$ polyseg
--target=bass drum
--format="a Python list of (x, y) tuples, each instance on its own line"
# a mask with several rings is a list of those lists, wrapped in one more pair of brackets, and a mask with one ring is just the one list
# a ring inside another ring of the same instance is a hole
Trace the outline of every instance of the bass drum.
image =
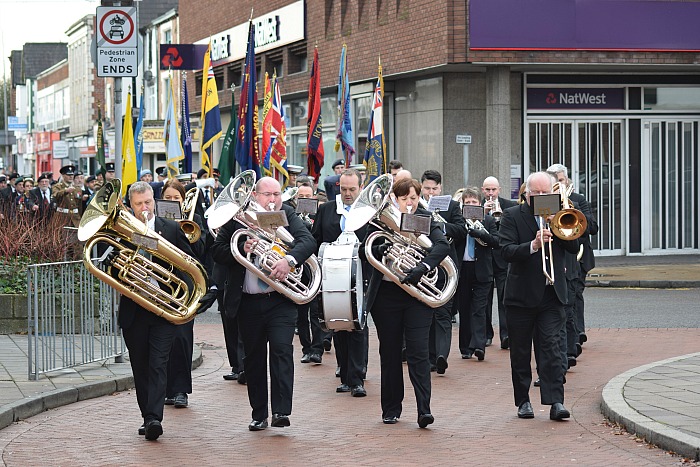
[(359, 243), (349, 244), (339, 244), (323, 243), (319, 251), (322, 273), (321, 297), (319, 314), (320, 324), (325, 331), (362, 331), (366, 324), (366, 315), (363, 305), (364, 301), (362, 268), (360, 259), (358, 255)]

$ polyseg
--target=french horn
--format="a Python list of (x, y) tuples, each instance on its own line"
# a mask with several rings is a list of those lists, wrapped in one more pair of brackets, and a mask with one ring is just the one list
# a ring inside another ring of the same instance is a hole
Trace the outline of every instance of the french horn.
[[(175, 324), (184, 324), (195, 317), (200, 300), (207, 291), (207, 273), (198, 261), (184, 253), (160, 235), (151, 230), (124, 207), (120, 199), (121, 181), (116, 179), (105, 183), (94, 196), (81, 219), (77, 234), (80, 241), (84, 241), (84, 265), (90, 273), (149, 311)], [(117, 270), (115, 276), (97, 266), (90, 256), (92, 249), (99, 244), (111, 247), (116, 252), (109, 268)], [(189, 280), (180, 278), (176, 272), (183, 273)], [(152, 259), (157, 259), (171, 267), (166, 267)], [(143, 252), (153, 258), (148, 258)]]

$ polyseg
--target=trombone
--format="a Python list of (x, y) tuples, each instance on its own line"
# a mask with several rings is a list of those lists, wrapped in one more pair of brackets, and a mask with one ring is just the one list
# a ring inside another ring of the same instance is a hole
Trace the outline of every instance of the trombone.
[(180, 227), (185, 234), (190, 244), (196, 243), (201, 238), (201, 227), (193, 220), (195, 212), (195, 208), (199, 197), (199, 189), (195, 187), (187, 191), (182, 207), (183, 213), (187, 213), (187, 218), (179, 221)]
[[(553, 260), (552, 239), (548, 242), (549, 248), (549, 271), (547, 267), (547, 262), (545, 252), (545, 243), (542, 234), (540, 234), (541, 245), (540, 249), (541, 253), (543, 273), (548, 281), (548, 284), (553, 285), (555, 281), (554, 267)], [(549, 223), (545, 221), (543, 216), (538, 216), (539, 220), (539, 227), (541, 232), (545, 229), (549, 229)]]

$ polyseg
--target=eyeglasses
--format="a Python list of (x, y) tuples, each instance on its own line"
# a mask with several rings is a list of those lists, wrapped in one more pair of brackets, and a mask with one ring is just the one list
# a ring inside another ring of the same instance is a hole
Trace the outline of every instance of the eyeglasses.
[(257, 192), (257, 194), (266, 197), (281, 197), (282, 193), (280, 192)]

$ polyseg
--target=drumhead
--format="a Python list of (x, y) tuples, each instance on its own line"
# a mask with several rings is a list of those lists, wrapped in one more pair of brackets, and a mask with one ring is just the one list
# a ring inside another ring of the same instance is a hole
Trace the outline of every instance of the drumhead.
[(363, 309), (364, 297), (361, 263), (359, 257), (359, 244), (347, 244), (343, 245), (324, 243), (319, 250), (322, 272), (322, 279), (320, 317), (322, 325), (329, 330), (362, 330), (366, 323), (366, 316)]

